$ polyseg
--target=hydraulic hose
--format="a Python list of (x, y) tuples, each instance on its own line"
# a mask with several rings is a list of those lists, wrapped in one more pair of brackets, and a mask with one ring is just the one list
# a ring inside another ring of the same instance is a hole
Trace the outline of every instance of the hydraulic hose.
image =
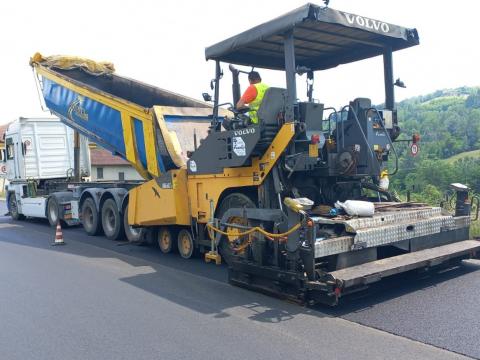
[(292, 227), (287, 231), (283, 233), (271, 233), (262, 228), (257, 226), (240, 233), (232, 234), (214, 227), (212, 224), (207, 224), (207, 228), (209, 229), (209, 236), (212, 237), (210, 231), (218, 233), (225, 236), (230, 236), (234, 235), (239, 237), (251, 234), (255, 232), (258, 232), (272, 239), (285, 237), (291, 234), (297, 230), (301, 227), (301, 222)]

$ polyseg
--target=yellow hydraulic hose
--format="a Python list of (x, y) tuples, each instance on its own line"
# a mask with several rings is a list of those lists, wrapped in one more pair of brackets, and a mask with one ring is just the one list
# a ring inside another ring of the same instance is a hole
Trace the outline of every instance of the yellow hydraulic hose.
[[(262, 228), (257, 226), (249, 229), (241, 233), (236, 233), (234, 234), (223, 231), (215, 227), (211, 224), (207, 224), (208, 229), (218, 233), (222, 235), (229, 236), (234, 236), (239, 237), (243, 236), (248, 235), (254, 232), (258, 232), (268, 237), (273, 238), (280, 238), (285, 237), (289, 235), (300, 228), (301, 224), (302, 223), (298, 223), (285, 232), (276, 234), (268, 232)], [(210, 238), (213, 235), (209, 232)]]

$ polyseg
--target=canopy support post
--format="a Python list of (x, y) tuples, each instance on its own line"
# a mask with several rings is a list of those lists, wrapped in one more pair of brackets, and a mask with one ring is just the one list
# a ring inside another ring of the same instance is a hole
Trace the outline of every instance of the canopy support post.
[(286, 76), (287, 94), (285, 114), (285, 121), (290, 122), (294, 121), (294, 104), (296, 101), (297, 96), (296, 93), (296, 74), (295, 55), (294, 38), (293, 31), (289, 31), (284, 38), (284, 45), (285, 67)]
[(393, 71), (392, 53), (392, 49), (393, 48), (389, 47), (384, 49), (383, 55), (384, 69), (385, 96), (385, 109), (393, 110), (395, 106), (394, 94)]

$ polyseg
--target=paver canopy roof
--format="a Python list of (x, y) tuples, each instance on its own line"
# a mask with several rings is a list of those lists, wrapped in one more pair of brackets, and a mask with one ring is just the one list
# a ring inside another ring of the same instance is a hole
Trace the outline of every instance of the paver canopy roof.
[(419, 44), (419, 38), (416, 29), (410, 29), (365, 17), (315, 5), (309, 3), (284, 15), (262, 24), (209, 47), (205, 51), (206, 59), (264, 68), (284, 70), (284, 57), (283, 40), (286, 33), (293, 31), (297, 66), (305, 66), (313, 70), (321, 70), (383, 54), (385, 48), (390, 48), (394, 51), (410, 47)]

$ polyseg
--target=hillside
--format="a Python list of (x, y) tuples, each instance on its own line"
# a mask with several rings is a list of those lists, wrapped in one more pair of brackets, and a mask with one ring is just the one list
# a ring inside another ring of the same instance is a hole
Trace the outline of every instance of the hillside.
[(409, 139), (414, 132), (421, 135), (419, 156), (411, 157), (409, 146), (405, 143), (397, 143), (396, 147), (400, 158), (400, 169), (397, 175), (391, 177), (392, 187), (401, 194), (409, 190), (413, 190), (417, 199), (437, 204), (441, 199), (443, 193), (451, 182), (465, 182), (476, 191), (480, 193), (480, 88), (460, 87), (462, 88), (440, 90), (430, 94), (407, 99), (397, 104), (399, 123), (402, 130), (401, 138)]
[(474, 159), (479, 159), (480, 157), (480, 149), (478, 150), (474, 150), (460, 153), (450, 157), (444, 160), (446, 163), (452, 164), (456, 162), (457, 161), (467, 159), (469, 158)]

